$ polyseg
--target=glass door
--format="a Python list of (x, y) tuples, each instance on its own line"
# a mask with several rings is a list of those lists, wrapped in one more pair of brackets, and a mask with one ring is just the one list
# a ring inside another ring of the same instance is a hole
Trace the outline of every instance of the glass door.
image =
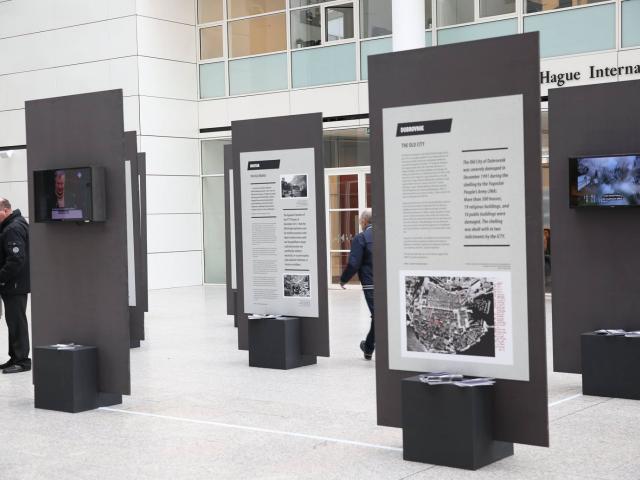
[[(326, 223), (327, 224), (329, 285), (338, 285), (341, 274), (347, 264), (352, 238), (360, 232), (359, 223), (360, 212), (371, 206), (371, 192), (370, 167), (350, 167), (346, 168), (339, 168), (325, 169), (325, 185), (327, 212)], [(356, 285), (360, 283), (356, 276), (348, 283)]]

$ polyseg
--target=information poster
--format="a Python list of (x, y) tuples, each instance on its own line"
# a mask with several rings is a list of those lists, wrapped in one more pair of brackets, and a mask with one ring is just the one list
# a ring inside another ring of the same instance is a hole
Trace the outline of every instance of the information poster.
[(244, 312), (251, 314), (268, 314), (304, 317), (318, 317), (318, 274), (317, 267), (315, 158), (314, 148), (240, 153), (244, 300)]
[(529, 375), (526, 244), (525, 224), (523, 104), (521, 95), (383, 109), (387, 291), (388, 299), (389, 364), (393, 370), (438, 371), (528, 381)]

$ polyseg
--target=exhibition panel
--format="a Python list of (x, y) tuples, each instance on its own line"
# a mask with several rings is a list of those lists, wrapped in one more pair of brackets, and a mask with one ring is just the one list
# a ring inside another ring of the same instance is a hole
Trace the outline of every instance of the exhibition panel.
[[(125, 152), (122, 90), (101, 92), (26, 102), (27, 160), (29, 183), (30, 217), (35, 218), (34, 172), (41, 170), (88, 167), (102, 167), (105, 172), (106, 221), (99, 222), (32, 223), (30, 229), (31, 278), (32, 286), (31, 309), (34, 347), (70, 342), (98, 348), (98, 391), (117, 395), (130, 393), (130, 329), (128, 303), (126, 193), (125, 184)], [(64, 200), (64, 208), (73, 208), (73, 195), (66, 196), (63, 182), (59, 187), (52, 183), (50, 197)]]
[(553, 319), (553, 369), (557, 372), (581, 373), (581, 334), (601, 329), (640, 330), (640, 297), (637, 292), (637, 273), (640, 268), (640, 257), (637, 253), (640, 242), (640, 225), (636, 208), (640, 203), (640, 80), (549, 90), (550, 193), (551, 227), (553, 232), (552, 305)]
[(225, 206), (225, 242), (226, 246), (225, 251), (226, 281), (227, 315), (234, 315), (234, 323), (237, 327), (237, 320), (236, 316), (241, 309), (237, 309), (236, 305), (237, 297), (236, 265), (235, 228), (236, 228), (234, 203), (235, 197), (233, 183), (234, 179), (233, 166), (232, 145), (224, 145), (224, 184)]
[[(324, 174), (322, 150), (322, 117), (320, 113), (232, 122), (236, 233), (238, 305), (244, 314), (276, 315), (294, 316), (300, 318), (300, 346), (302, 355), (329, 356), (329, 344), (326, 260), (326, 235), (324, 221)], [(238, 318), (239, 346), (249, 348), (247, 318), (243, 315)]]
[(372, 183), (373, 191), (378, 424), (401, 427), (401, 380), (418, 372), (439, 371), (496, 378), (493, 396), (493, 440), (548, 446), (548, 427), (543, 268), (540, 151), (540, 100), (538, 35), (533, 33), (369, 57)]
[(127, 233), (128, 241), (128, 265), (130, 298), (129, 303), (131, 332), (130, 337), (131, 348), (140, 347), (140, 343), (144, 338), (144, 309), (141, 304), (144, 294), (140, 283), (143, 276), (141, 257), (142, 246), (141, 227), (140, 186), (136, 132), (125, 132), (125, 163), (129, 180), (127, 182), (127, 196), (128, 200), (127, 215), (128, 229)]
[[(142, 308), (145, 313), (149, 311), (148, 264), (147, 213), (146, 172), (146, 153), (137, 153), (138, 165), (138, 172), (140, 212), (140, 235), (141, 239), (140, 243), (141, 247), (140, 252), (140, 269), (141, 275), (137, 284), (142, 296), (138, 298), (138, 305)], [(144, 340), (144, 327), (142, 333), (142, 340)]]

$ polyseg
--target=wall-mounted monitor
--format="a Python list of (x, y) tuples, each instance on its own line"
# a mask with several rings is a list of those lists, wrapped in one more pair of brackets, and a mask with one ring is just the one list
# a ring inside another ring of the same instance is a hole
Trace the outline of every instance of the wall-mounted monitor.
[(34, 188), (35, 222), (102, 222), (106, 220), (104, 167), (79, 167), (77, 168), (63, 168), (50, 170), (34, 171)]
[(626, 155), (586, 156), (570, 158), (570, 186), (570, 207), (635, 207), (640, 206), (640, 154), (630, 154)]

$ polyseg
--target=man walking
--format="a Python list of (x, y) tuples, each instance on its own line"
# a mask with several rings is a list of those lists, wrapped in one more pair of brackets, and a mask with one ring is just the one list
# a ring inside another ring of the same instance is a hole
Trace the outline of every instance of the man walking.
[(371, 360), (375, 347), (374, 314), (374, 294), (373, 271), (373, 240), (372, 217), (371, 209), (365, 209), (360, 216), (360, 227), (362, 231), (353, 238), (348, 263), (340, 279), (340, 284), (342, 288), (353, 276), (357, 272), (360, 281), (362, 285), (364, 296), (371, 314), (371, 322), (370, 329), (365, 339), (360, 344), (360, 348), (364, 354), (365, 360)]
[(13, 210), (9, 201), (0, 196), (0, 297), (3, 303), (9, 335), (9, 360), (0, 366), (4, 374), (23, 372), (31, 369), (29, 333), (26, 314), (27, 298), (30, 291), (28, 224), (21, 214), (20, 210)]

